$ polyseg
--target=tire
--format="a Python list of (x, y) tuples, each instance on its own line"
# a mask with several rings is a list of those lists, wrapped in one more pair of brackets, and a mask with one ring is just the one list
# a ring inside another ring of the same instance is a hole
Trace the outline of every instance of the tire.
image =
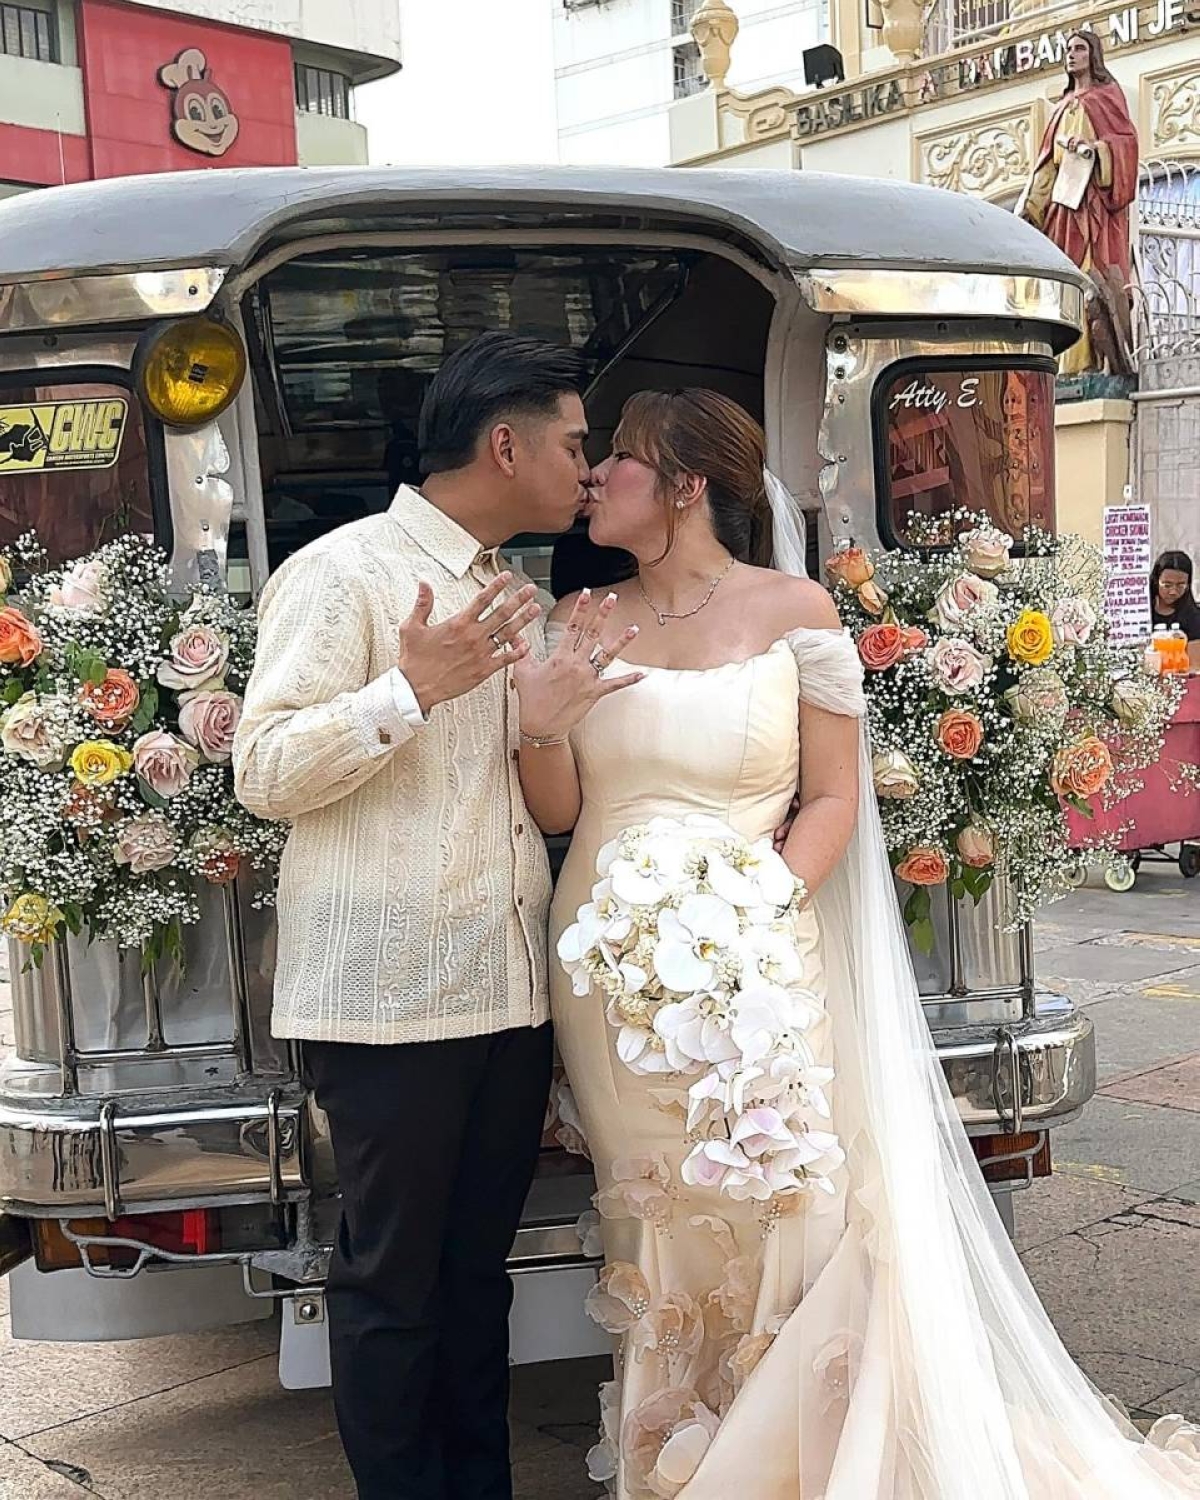
[(1136, 880), (1136, 871), (1130, 863), (1123, 868), (1119, 866), (1111, 868), (1105, 870), (1104, 877), (1105, 885), (1112, 891), (1116, 893), (1126, 893), (1134, 887)]
[(1192, 844), (1182, 844), (1181, 848), (1178, 863), (1181, 874), (1186, 879), (1191, 879), (1200, 874), (1200, 845)]
[(1081, 861), (1072, 866), (1069, 870), (1066, 877), (1068, 886), (1073, 889), (1080, 889), (1086, 884), (1088, 872), (1086, 864)]

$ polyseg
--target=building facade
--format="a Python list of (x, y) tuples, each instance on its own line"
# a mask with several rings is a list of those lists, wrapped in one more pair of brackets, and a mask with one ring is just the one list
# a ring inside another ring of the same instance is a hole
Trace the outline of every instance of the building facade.
[(0, 4), (0, 196), (33, 188), (99, 177), (209, 167), (292, 164), (328, 165), (367, 161), (366, 132), (354, 119), (354, 88), (397, 70), (401, 59), (396, 0), (177, 0), (169, 7), (130, 0), (3, 0)]
[[(1121, 503), (1127, 492), (1152, 506), (1156, 546), (1200, 551), (1200, 4), (1187, 0), (952, 0), (835, 0), (830, 29), (846, 77), (821, 89), (796, 90), (783, 82), (747, 92), (728, 82), (675, 103), (670, 116), (671, 158), (676, 166), (753, 166), (871, 175), (967, 193), (1012, 209), (1032, 173), (1049, 115), (1064, 91), (1067, 36), (1079, 26), (1097, 33), (1140, 136), (1140, 169), (1132, 218), (1135, 272), (1131, 288), (1135, 375), (1120, 381), (1098, 375), (1060, 383), (1056, 412), (1060, 525), (1098, 539), (1104, 506)], [(719, 76), (729, 48), (729, 79), (741, 44), (739, 0), (707, 0), (727, 17), (722, 36), (708, 40), (709, 71)]]
[[(560, 161), (565, 163), (592, 164), (664, 165), (671, 160), (670, 115), (672, 103), (700, 93), (706, 86), (700, 48), (690, 28), (704, 0), (553, 0), (554, 84)], [(828, 0), (742, 0), (738, 8), (741, 29), (728, 80), (730, 88), (751, 94), (769, 84), (793, 88), (803, 87), (803, 51), (825, 38), (829, 27)]]

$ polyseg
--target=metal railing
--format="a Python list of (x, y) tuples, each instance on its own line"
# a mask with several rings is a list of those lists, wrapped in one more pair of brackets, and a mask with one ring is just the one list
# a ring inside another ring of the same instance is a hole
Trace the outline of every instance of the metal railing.
[(1087, 10), (1078, 0), (935, 0), (925, 17), (922, 50), (923, 57), (932, 57), (999, 40), (1015, 28), (1030, 20), (1061, 14), (1065, 22), (1070, 12), (1077, 12), (1081, 19)]

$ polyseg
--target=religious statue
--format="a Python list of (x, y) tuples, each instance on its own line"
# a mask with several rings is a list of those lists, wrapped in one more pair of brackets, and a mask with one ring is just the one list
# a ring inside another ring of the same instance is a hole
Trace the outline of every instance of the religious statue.
[(1116, 375), (1132, 372), (1130, 297), (1132, 275), (1129, 209), (1136, 195), (1138, 171), (1138, 137), (1121, 87), (1105, 65), (1101, 38), (1089, 31), (1073, 31), (1067, 39), (1066, 59), (1067, 85), (1045, 131), (1037, 159), (1017, 212), (1049, 237), (1095, 284), (1095, 296), (1089, 299), (1087, 323), (1083, 336), (1062, 358), (1059, 371), (1066, 376), (1101, 367)]

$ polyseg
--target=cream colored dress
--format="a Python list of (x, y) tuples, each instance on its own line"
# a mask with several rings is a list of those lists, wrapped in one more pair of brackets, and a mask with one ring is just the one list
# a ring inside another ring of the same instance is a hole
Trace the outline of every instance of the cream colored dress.
[[(618, 1272), (612, 1285), (616, 1300), (593, 1304), (613, 1332), (648, 1303), (617, 1351), (618, 1380), (601, 1393), (612, 1447), (622, 1449), (616, 1492), (623, 1499), (680, 1493), (654, 1463), (686, 1392), (703, 1402), (709, 1428), (734, 1411), (737, 1392), (838, 1246), (845, 1228), (844, 1172), (835, 1173), (839, 1193), (789, 1200), (799, 1211), (776, 1217), (754, 1202), (734, 1202), (714, 1189), (684, 1186), (678, 1169), (691, 1144), (660, 1080), (634, 1074), (619, 1061), (602, 999), (576, 996), (562, 967), (551, 958), (551, 1001), (558, 1042), (596, 1171), (606, 1262)], [(551, 951), (594, 885), (596, 853), (615, 834), (650, 817), (710, 812), (751, 840), (770, 833), (785, 817), (799, 777), (798, 668), (792, 644), (784, 639), (748, 661), (702, 670), (648, 668), (645, 681), (601, 701), (572, 736), (584, 803), (551, 908)], [(756, 1458), (755, 1500), (799, 1495), (799, 1459), (793, 1435), (780, 1450)], [(824, 995), (816, 919), (806, 911), (797, 920), (797, 941), (806, 965), (802, 985)], [(757, 1412), (777, 1449), (780, 1432), (799, 1433), (792, 1380), (776, 1382), (783, 1410)], [(846, 1352), (832, 1326), (811, 1353), (827, 1360), (830, 1395), (835, 1399)], [(825, 1063), (831, 1044), (823, 1023), (805, 1036)], [(685, 1495), (707, 1496), (702, 1470)], [(596, 1452), (592, 1466), (603, 1473), (605, 1454)]]
[[(821, 1017), (804, 1038), (834, 1074), (827, 1088), (833, 1119), (812, 1125), (837, 1134), (847, 1155), (827, 1179), (833, 1190), (777, 1197), (777, 1210), (683, 1182), (681, 1164), (690, 1147), (678, 1102), (687, 1077), (634, 1074), (618, 1057), (601, 995), (576, 996), (563, 968), (552, 960), (551, 999), (558, 1041), (595, 1167), (606, 1267), (588, 1302), (593, 1316), (617, 1336), (615, 1379), (601, 1388), (602, 1433), (588, 1468), (626, 1500), (1200, 1500), (1200, 1429), (1178, 1416), (1161, 1417), (1144, 1441), (1080, 1373), (1046, 1317), (981, 1180), (922, 1015), (872, 788), (867, 736), (860, 736), (858, 820), (845, 855), (795, 925), (802, 985), (816, 994)], [(551, 910), (552, 948), (590, 894), (599, 848), (622, 830), (657, 815), (713, 814), (754, 840), (779, 825), (801, 776), (798, 701), (843, 715), (864, 713), (861, 665), (848, 635), (800, 630), (749, 661), (701, 671), (650, 669), (645, 680), (600, 702), (572, 737), (583, 793), (583, 810)]]

